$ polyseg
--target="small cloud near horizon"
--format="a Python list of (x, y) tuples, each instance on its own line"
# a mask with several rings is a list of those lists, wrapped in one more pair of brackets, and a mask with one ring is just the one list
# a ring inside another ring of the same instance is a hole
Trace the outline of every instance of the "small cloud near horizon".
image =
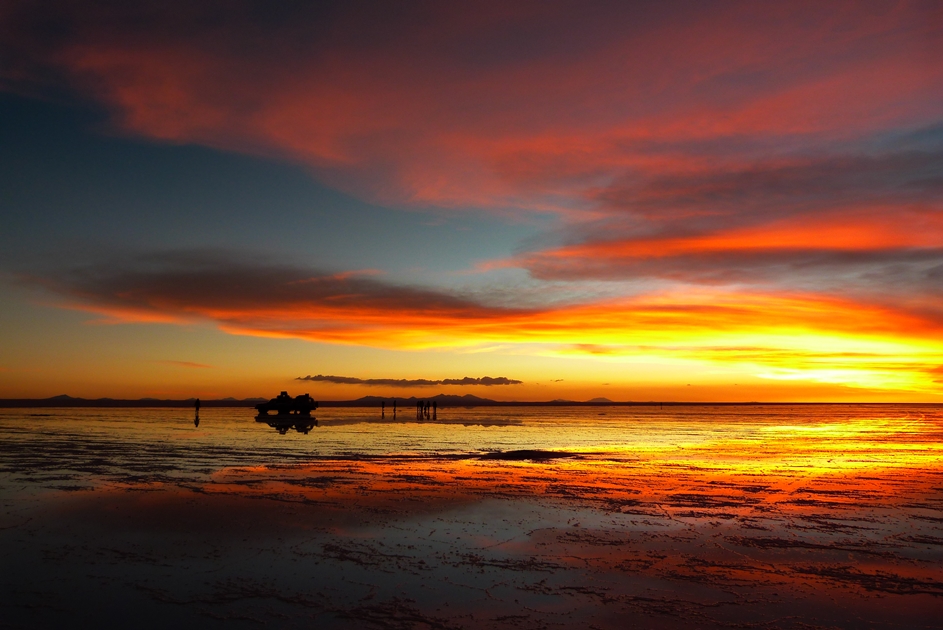
[(363, 379), (352, 377), (319, 374), (314, 376), (297, 377), (296, 380), (344, 384), (374, 386), (409, 387), (417, 387), (451, 385), (467, 386), (472, 385), (494, 386), (499, 385), (513, 385), (522, 384), (523, 381), (511, 379), (504, 377), (490, 377), (486, 376), (478, 378), (466, 377), (459, 379), (442, 379), (438, 380), (426, 379)]
[(187, 361), (161, 360), (154, 362), (178, 367), (193, 368), (213, 368), (214, 366), (210, 365)]

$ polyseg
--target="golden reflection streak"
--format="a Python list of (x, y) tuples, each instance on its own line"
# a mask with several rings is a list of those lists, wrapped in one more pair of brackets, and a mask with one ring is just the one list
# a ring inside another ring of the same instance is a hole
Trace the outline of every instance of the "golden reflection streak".
[[(314, 464), (285, 467), (238, 467), (223, 469), (214, 475), (211, 489), (244, 493), (289, 492), (311, 496), (340, 498), (352, 490), (348, 487), (299, 488), (290, 482), (339, 467), (358, 477), (358, 489), (368, 492), (407, 491), (421, 494), (465, 496), (497, 495), (534, 496), (551, 493), (550, 486), (570, 489), (564, 494), (614, 502), (647, 495), (651, 501), (661, 501), (670, 493), (694, 489), (708, 495), (742, 493), (747, 486), (750, 500), (740, 507), (751, 510), (755, 502), (785, 506), (792, 512), (803, 513), (802, 503), (794, 504), (796, 492), (803, 484), (839, 484), (842, 490), (834, 496), (847, 501), (866, 491), (874, 505), (880, 504), (882, 493), (898, 501), (889, 481), (905, 478), (933, 494), (943, 472), (943, 427), (917, 417), (860, 419), (803, 425), (749, 425), (733, 435), (714, 437), (707, 433), (685, 435), (685, 430), (662, 430), (656, 425), (645, 431), (634, 431), (626, 440), (579, 450), (578, 458), (553, 459), (543, 462), (412, 456), (360, 460), (328, 459)], [(244, 478), (265, 482), (242, 487)], [(547, 428), (565, 435), (567, 427)]]

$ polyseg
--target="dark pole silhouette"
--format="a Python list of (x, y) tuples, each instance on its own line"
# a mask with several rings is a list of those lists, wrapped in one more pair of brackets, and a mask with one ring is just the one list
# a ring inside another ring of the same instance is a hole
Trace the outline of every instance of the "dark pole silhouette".
[(397, 412), (396, 405), (396, 401), (394, 398), (393, 405), (393, 415), (394, 421), (396, 418), (396, 410)]
[(385, 418), (385, 401), (381, 401), (381, 418)]

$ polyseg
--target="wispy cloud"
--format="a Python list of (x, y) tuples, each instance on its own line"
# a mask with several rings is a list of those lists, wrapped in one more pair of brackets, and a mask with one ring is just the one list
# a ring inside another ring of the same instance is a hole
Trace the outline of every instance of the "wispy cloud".
[(320, 375), (299, 377), (295, 380), (321, 382), (337, 384), (346, 384), (372, 386), (407, 387), (419, 387), (449, 385), (466, 386), (473, 386), (477, 385), (486, 386), (511, 385), (523, 384), (523, 381), (511, 379), (504, 377), (466, 377), (459, 379), (440, 379), (436, 380), (428, 379), (364, 379), (352, 377), (325, 375)]
[(189, 368), (196, 368), (200, 369), (209, 368), (213, 368), (214, 366), (206, 364), (199, 363), (187, 361), (162, 360), (161, 360), (155, 362), (178, 367)]
[[(720, 7), (682, 1), (650, 4), (604, 3), (587, 12), (583, 3), (570, 1), (458, 4), (421, 2), (394, 8), (378, 3), (366, 9), (343, 3), (286, 4), (259, 21), (257, 5), (249, 0), (225, 5), (169, 0), (161, 5), (64, 0), (40, 5), (24, 0), (5, 3), (0, 15), (0, 77), (15, 85), (45, 86), (56, 76), (71, 88), (109, 108), (119, 129), (147, 137), (293, 158), (309, 165), (322, 179), (362, 197), (398, 204), (523, 212), (535, 209), (566, 213), (596, 209), (596, 201), (623, 203), (623, 185), (637, 176), (661, 173), (648, 192), (711, 164), (743, 173), (759, 155), (818, 152), (888, 129), (919, 127), (940, 122), (943, 73), (939, 59), (938, 7), (917, 1), (875, 5), (864, 11), (854, 3), (726, 3)], [(719, 194), (742, 183), (735, 177), (705, 184)]]
[[(214, 322), (224, 331), (241, 334), (402, 349), (445, 348), (527, 344), (540, 346), (546, 353), (606, 356), (652, 356), (757, 366), (767, 372), (797, 364), (798, 358), (828, 349), (824, 356), (813, 355), (817, 367), (830, 361), (843, 366), (842, 381), (851, 384), (893, 383), (895, 387), (925, 387), (932, 383), (927, 371), (943, 362), (943, 302), (930, 296), (905, 302), (855, 299), (807, 292), (771, 293), (716, 287), (681, 287), (677, 290), (571, 303), (550, 302), (542, 306), (519, 308), (489, 304), (487, 295), (457, 295), (445, 291), (394, 285), (372, 278), (329, 273), (287, 265), (253, 262), (240, 256), (176, 253), (121, 260), (23, 280), (41, 285), (59, 295), (65, 306), (102, 314), (116, 321)], [(893, 362), (905, 367), (904, 373), (883, 368)], [(849, 360), (847, 352), (867, 353)]]
[(538, 279), (575, 281), (656, 279), (713, 285), (750, 284), (783, 290), (910, 292), (916, 295), (938, 292), (929, 274), (943, 263), (943, 136), (935, 129), (925, 129), (920, 150), (913, 150), (913, 136), (884, 142), (882, 155), (853, 154), (783, 159), (755, 163), (746, 168), (733, 168), (730, 164), (706, 165), (684, 172), (638, 174), (600, 190), (597, 198), (610, 210), (597, 220), (568, 225), (561, 236), (565, 244), (539, 247), (491, 265), (520, 265)]

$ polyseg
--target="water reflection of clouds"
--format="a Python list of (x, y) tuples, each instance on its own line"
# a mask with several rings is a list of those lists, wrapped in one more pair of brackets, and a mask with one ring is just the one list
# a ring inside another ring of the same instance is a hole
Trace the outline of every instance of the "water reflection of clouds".
[(371, 425), (429, 425), (477, 427), (497, 427), (522, 426), (525, 422), (519, 418), (476, 418), (472, 421), (466, 417), (455, 418), (421, 419), (409, 418), (407, 413), (405, 418), (364, 418), (360, 417), (346, 418), (338, 418), (320, 421), (321, 425), (327, 427), (336, 427), (362, 424)]
[[(364, 421), (362, 410), (327, 415), (338, 423), (287, 440), (246, 417), (207, 410), (199, 430), (170, 410), (129, 419), (121, 411), (57, 412), (44, 419), (0, 414), (3, 508), (0, 542), (9, 571), (0, 579), (0, 599), (15, 621), (54, 624), (75, 613), (104, 622), (114, 599), (132, 601), (158, 623), (248, 618), (279, 624), (318, 621), (345, 627), (536, 627), (557, 624), (609, 627), (772, 625), (848, 626), (863, 618), (894, 627), (935, 625), (943, 598), (942, 410), (929, 408), (922, 417), (892, 409), (870, 420), (859, 410), (837, 406), (830, 414), (781, 408), (776, 418), (725, 411), (620, 417), (564, 417), (565, 410), (521, 412), (518, 426), (492, 426)], [(457, 422), (493, 417), (481, 410), (453, 418)], [(107, 581), (107, 595), (88, 586)]]

